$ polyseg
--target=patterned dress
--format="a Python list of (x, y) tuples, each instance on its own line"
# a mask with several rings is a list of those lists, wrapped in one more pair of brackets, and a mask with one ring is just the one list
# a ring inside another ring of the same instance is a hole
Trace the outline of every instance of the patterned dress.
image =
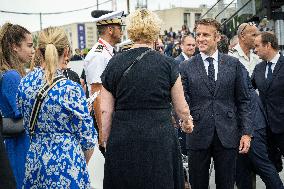
[[(94, 129), (92, 119), (89, 115), (85, 96), (81, 86), (70, 80), (65, 80), (59, 82), (50, 90), (41, 107), (36, 125), (35, 133), (31, 138), (30, 147), (27, 156), (24, 184), (23, 188), (58, 188), (63, 189), (70, 188), (74, 189), (79, 188), (90, 188), (90, 184), (89, 177), (86, 166), (86, 162), (83, 151), (91, 149), (95, 146), (96, 140), (96, 133)], [(44, 73), (42, 69), (36, 69), (23, 78), (19, 86), (19, 90), (17, 99), (19, 108), (23, 115), (25, 128), (28, 130), (30, 117), (35, 99), (35, 96), (44, 84)], [(57, 75), (62, 74), (58, 70)]]

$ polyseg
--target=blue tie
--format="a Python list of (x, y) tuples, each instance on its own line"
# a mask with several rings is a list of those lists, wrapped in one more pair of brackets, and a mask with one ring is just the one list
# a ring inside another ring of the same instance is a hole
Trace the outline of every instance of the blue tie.
[(266, 78), (268, 83), (270, 83), (272, 79), (273, 75), (271, 65), (272, 67), (272, 62), (267, 62), (268, 70), (267, 74), (267, 78)]
[(209, 63), (208, 70), (208, 74), (209, 82), (210, 86), (213, 91), (215, 90), (215, 71), (213, 61), (214, 59), (211, 57), (207, 57), (206, 59)]

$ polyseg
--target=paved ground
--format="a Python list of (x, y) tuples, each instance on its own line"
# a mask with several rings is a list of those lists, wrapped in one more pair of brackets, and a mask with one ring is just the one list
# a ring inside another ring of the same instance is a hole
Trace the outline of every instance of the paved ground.
[[(256, 189), (266, 189), (265, 184), (264, 184), (259, 176), (257, 176), (256, 183)], [(216, 189), (215, 180), (215, 174), (213, 170), (211, 177), (210, 178), (210, 185), (209, 189)], [(283, 183), (284, 181), (284, 172), (283, 170), (280, 174), (280, 176)]]
[[(100, 152), (99, 152), (98, 148), (96, 148), (93, 156), (89, 163), (89, 168), (92, 185), (92, 188), (95, 189), (103, 189), (102, 184), (103, 186), (103, 171), (104, 159)], [(209, 189), (216, 189), (215, 182), (215, 173), (213, 168), (212, 174), (209, 181), (210, 185)], [(257, 176), (256, 187), (257, 185), (256, 189), (266, 189), (266, 188), (259, 176)], [(280, 174), (280, 176), (283, 182), (284, 182), (284, 172), (283, 170)]]

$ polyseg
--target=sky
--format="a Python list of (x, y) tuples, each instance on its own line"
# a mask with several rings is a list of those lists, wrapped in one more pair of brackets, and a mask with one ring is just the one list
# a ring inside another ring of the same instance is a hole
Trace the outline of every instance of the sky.
[[(112, 2), (107, 0), (41, 0), (0, 0), (0, 10), (8, 11), (33, 13), (50, 13), (57, 12), (66, 11), (84, 8), (94, 6), (94, 7), (89, 9), (72, 13), (59, 14), (55, 15), (42, 15), (42, 24), (43, 28), (50, 26), (56, 26), (68, 24), (72, 23), (85, 22), (91, 21), (94, 19), (91, 16), (91, 11), (97, 9), (96, 5), (98, 1), (99, 5), (100, 4), (98, 8), (104, 10), (112, 10)], [(200, 4), (205, 4), (211, 6), (217, 2), (217, 0), (148, 0), (148, 7), (150, 10), (154, 10), (170, 8), (171, 6), (182, 7), (199, 7)], [(23, 26), (32, 31), (36, 31), (40, 30), (40, 18), (39, 14), (35, 15), (20, 15), (4, 13), (0, 12), (0, 26), (8, 21), (14, 24), (18, 24)], [(122, 10), (127, 11), (127, 5), (126, 0), (117, 0), (117, 10)], [(132, 11), (136, 4), (136, 0), (130, 0), (130, 5)]]

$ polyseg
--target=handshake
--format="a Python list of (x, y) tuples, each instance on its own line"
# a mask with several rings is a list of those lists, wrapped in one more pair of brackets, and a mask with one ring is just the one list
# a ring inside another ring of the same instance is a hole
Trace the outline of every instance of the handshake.
[(181, 127), (184, 132), (188, 133), (192, 133), (194, 127), (193, 123), (193, 119), (191, 115), (189, 115), (187, 119), (181, 121)]

